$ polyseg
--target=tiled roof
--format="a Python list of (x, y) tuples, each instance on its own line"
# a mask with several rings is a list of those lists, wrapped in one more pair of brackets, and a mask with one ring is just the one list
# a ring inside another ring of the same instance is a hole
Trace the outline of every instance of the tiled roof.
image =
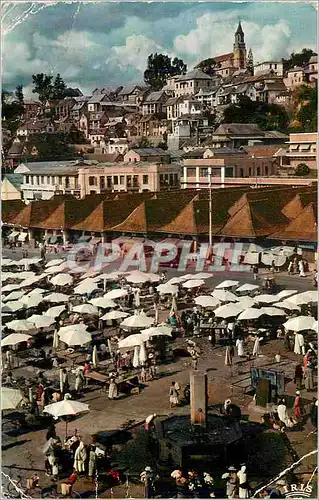
[(18, 189), (20, 189), (20, 187), (23, 182), (23, 175), (19, 173), (15, 173), (13, 174), (5, 174), (4, 178), (6, 178), (12, 185)]
[(279, 151), (279, 146), (277, 145), (266, 145), (260, 144), (262, 145), (257, 144), (259, 145), (251, 146), (243, 146), (242, 149), (247, 152), (249, 156), (262, 157), (273, 157), (275, 153)]
[(89, 99), (88, 104), (92, 104), (99, 103), (104, 100), (110, 102), (110, 101), (109, 97), (105, 94), (95, 94)]
[(282, 210), (285, 216), (292, 220), (296, 218), (309, 203), (316, 201), (318, 193), (316, 187), (315, 189), (311, 189), (304, 192), (300, 192), (294, 196), (292, 200), (287, 203)]
[(164, 97), (166, 96), (165, 92), (161, 90), (162, 91), (151, 92), (146, 98), (146, 99), (143, 104), (152, 103), (152, 102), (156, 102), (162, 99), (162, 97)]
[(206, 80), (210, 80), (213, 78), (199, 69), (193, 69), (195, 70), (191, 71), (184, 75), (182, 75), (176, 80), (177, 82), (184, 81), (192, 80), (197, 79)]
[(297, 241), (308, 241), (317, 242), (317, 217), (318, 209), (317, 202), (312, 202), (306, 206), (298, 216), (287, 226), (281, 230), (274, 232), (268, 237), (272, 239), (277, 239)]
[(232, 124), (224, 124), (220, 125), (214, 133), (214, 135), (241, 135), (239, 136), (246, 135), (251, 135), (255, 136), (257, 135), (261, 137), (265, 134), (259, 127), (258, 125), (249, 123), (248, 124), (238, 123)]
[(221, 62), (225, 60), (232, 59), (233, 57), (233, 52), (229, 53), (228, 53), (214, 57), (212, 58), (217, 62)]
[(164, 150), (160, 148), (134, 148), (130, 151), (133, 151), (141, 156), (145, 156), (144, 157), (148, 156), (169, 155), (169, 152)]
[(2, 222), (5, 223), (11, 224), (14, 220), (17, 215), (26, 207), (22, 200), (6, 200), (2, 201), (1, 206), (2, 218)]

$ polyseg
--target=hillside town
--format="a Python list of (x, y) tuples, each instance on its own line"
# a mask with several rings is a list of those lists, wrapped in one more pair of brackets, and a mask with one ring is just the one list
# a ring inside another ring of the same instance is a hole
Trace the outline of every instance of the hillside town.
[(68, 87), (59, 73), (55, 76), (40, 73), (32, 76), (34, 99), (24, 98), (22, 86), (2, 93), (2, 305), (1, 375), (2, 449), (2, 498), (317, 498), (317, 389), (318, 282), (317, 263), (318, 222), (317, 155), (317, 54), (308, 48), (278, 60), (255, 61), (253, 50), (246, 46), (244, 29), (240, 20), (228, 49), (233, 51), (202, 60), (191, 69), (180, 59), (157, 53), (149, 55), (143, 83), (94, 88), (88, 96), (78, 88)]

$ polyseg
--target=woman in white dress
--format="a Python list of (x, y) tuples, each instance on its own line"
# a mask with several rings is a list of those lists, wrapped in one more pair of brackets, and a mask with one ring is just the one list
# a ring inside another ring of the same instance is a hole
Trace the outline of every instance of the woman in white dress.
[(240, 337), (239, 337), (236, 342), (237, 352), (239, 357), (241, 357), (245, 356), (244, 349), (244, 340)]
[(249, 491), (248, 487), (249, 487), (247, 480), (246, 466), (242, 465), (240, 470), (238, 471), (237, 475), (239, 482), (239, 498), (242, 499), (249, 498)]
[(74, 468), (77, 472), (82, 473), (85, 471), (85, 462), (87, 457), (87, 453), (83, 441), (80, 441), (79, 445), (76, 450), (75, 452), (74, 461)]

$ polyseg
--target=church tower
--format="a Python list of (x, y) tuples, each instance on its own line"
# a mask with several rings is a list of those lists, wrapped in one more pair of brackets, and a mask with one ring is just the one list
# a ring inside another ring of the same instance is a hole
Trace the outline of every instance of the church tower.
[(253, 54), (251, 49), (250, 48), (248, 54), (247, 58), (246, 67), (248, 71), (249, 71), (252, 76), (254, 75), (254, 69)]
[(233, 63), (235, 68), (240, 69), (245, 69), (246, 67), (246, 47), (244, 39), (244, 33), (241, 24), (240, 20), (238, 26), (238, 27), (235, 33), (235, 41), (233, 47)]

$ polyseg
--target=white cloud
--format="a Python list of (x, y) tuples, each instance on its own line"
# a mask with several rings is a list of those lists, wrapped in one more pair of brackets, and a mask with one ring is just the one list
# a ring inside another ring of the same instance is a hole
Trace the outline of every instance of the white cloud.
[(105, 61), (115, 63), (122, 69), (128, 66), (130, 66), (142, 72), (146, 69), (148, 55), (155, 52), (167, 53), (167, 51), (153, 40), (142, 35), (133, 35), (126, 38), (125, 45), (112, 47), (110, 57)]
[[(238, 18), (235, 11), (229, 13), (221, 14), (207, 13), (197, 18), (197, 27), (185, 35), (180, 35), (175, 38), (173, 43), (175, 51), (183, 56), (190, 64), (194, 64), (203, 59), (230, 52), (233, 50), (234, 33), (238, 24)], [(242, 22), (243, 29), (245, 33), (246, 48), (252, 48), (255, 61), (259, 61), (281, 57), (288, 55), (288, 49), (291, 41), (289, 24), (285, 21), (280, 21), (275, 24), (263, 26), (255, 22)]]

